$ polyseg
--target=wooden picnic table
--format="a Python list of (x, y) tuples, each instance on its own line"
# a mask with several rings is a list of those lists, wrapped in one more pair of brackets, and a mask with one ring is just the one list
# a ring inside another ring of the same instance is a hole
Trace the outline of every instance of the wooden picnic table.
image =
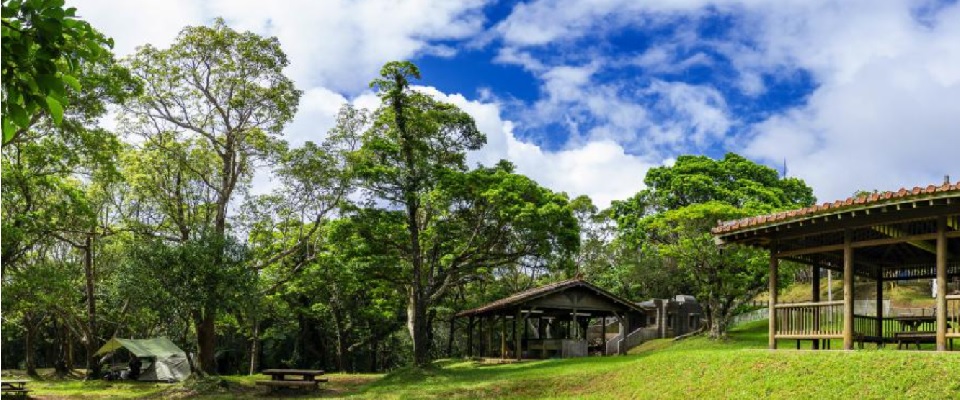
[(909, 327), (911, 331), (917, 331), (920, 325), (927, 323), (936, 323), (936, 316), (901, 316), (892, 318), (894, 320), (901, 324), (901, 326), (905, 328)]
[(0, 383), (0, 393), (17, 395), (25, 397), (30, 390), (26, 388), (26, 384), (30, 381), (26, 380), (2, 380)]
[(271, 376), (271, 380), (267, 381), (263, 380), (254, 382), (256, 385), (267, 386), (271, 388), (278, 387), (284, 387), (317, 388), (319, 383), (329, 381), (325, 378), (316, 378), (326, 373), (322, 370), (294, 369), (267, 369), (260, 372), (263, 374)]

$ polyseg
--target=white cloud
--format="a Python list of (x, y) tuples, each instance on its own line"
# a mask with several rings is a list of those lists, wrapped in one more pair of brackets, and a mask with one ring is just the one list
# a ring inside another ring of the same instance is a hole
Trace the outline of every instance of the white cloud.
[(172, 43), (183, 27), (190, 25), (204, 24), (210, 18), (205, 15), (204, 8), (200, 3), (189, 0), (149, 0), (127, 1), (77, 0), (67, 0), (68, 6), (77, 7), (77, 14), (103, 33), (113, 38), (115, 42), (114, 53), (120, 56), (132, 54), (135, 48), (148, 43), (158, 47), (165, 47)]
[(361, 92), (386, 61), (411, 58), (419, 54), (430, 54), (448, 57), (454, 54), (456, 48), (432, 42), (470, 38), (482, 31), (484, 19), (481, 9), (486, 0), (453, 1), (437, 0), (415, 0), (405, 1), (377, 0), (359, 1), (337, 0), (321, 2), (302, 0), (268, 3), (250, 0), (217, 0), (206, 3), (187, 0), (104, 1), (100, 0), (70, 0), (80, 15), (117, 42), (115, 52), (119, 55), (131, 54), (135, 47), (147, 43), (160, 47), (168, 46), (184, 26), (209, 23), (215, 17), (224, 17), (232, 28), (277, 37), (291, 62), (288, 72), (301, 88), (309, 89), (320, 86), (340, 92), (355, 93)]
[(534, 144), (517, 139), (513, 132), (514, 122), (502, 118), (501, 105), (495, 102), (470, 100), (459, 94), (445, 94), (433, 88), (418, 89), (439, 99), (456, 105), (473, 116), (479, 129), (487, 135), (487, 144), (482, 150), (468, 154), (468, 162), (492, 165), (503, 158), (517, 165), (517, 172), (529, 176), (542, 185), (553, 190), (566, 192), (571, 198), (583, 194), (589, 195), (598, 207), (605, 208), (614, 200), (627, 198), (643, 188), (643, 179), (648, 169), (660, 163), (627, 153), (621, 145), (609, 140), (592, 141), (580, 147), (555, 151), (547, 151)]
[[(683, 29), (655, 39), (648, 49), (629, 61), (652, 74), (677, 71), (691, 42), (710, 48), (727, 58), (737, 74), (732, 84), (749, 98), (767, 93), (768, 80), (790, 81), (805, 73), (811, 78), (815, 90), (800, 105), (771, 115), (752, 125), (741, 125), (726, 109), (723, 97), (710, 85), (731, 84), (716, 80), (689, 93), (679, 82), (665, 90), (656, 84), (644, 89), (666, 95), (652, 100), (668, 107), (683, 118), (670, 119), (658, 114), (650, 99), (625, 96), (622, 87), (604, 91), (598, 88), (615, 84), (594, 79), (578, 86), (583, 89), (574, 100), (559, 101), (547, 92), (537, 105), (539, 110), (576, 110), (576, 104), (594, 102), (605, 105), (598, 110), (638, 107), (648, 112), (644, 118), (633, 118), (639, 127), (648, 126), (645, 138), (652, 143), (689, 143), (667, 149), (656, 158), (672, 157), (671, 152), (689, 152), (701, 144), (720, 139), (729, 149), (778, 166), (786, 157), (792, 175), (806, 179), (822, 200), (842, 198), (859, 189), (888, 189), (939, 182), (944, 174), (960, 177), (957, 150), (960, 146), (960, 107), (960, 4), (950, 2), (791, 0), (773, 2), (748, 0), (726, 2), (699, 0), (665, 2), (541, 0), (522, 4), (494, 28), (504, 48), (499, 51), (502, 58), (526, 65), (541, 65), (535, 71), (547, 87), (550, 82), (541, 71), (550, 71), (550, 60), (587, 40), (601, 42), (612, 32), (623, 29), (641, 29), (680, 17), (695, 21), (708, 14), (729, 13), (737, 21), (724, 38), (700, 38)], [(609, 138), (628, 146), (631, 152), (657, 154), (649, 146), (637, 145), (615, 124), (604, 124), (605, 112), (589, 114), (602, 122), (593, 129), (595, 138)], [(730, 128), (741, 126), (748, 133), (730, 138)], [(710, 58), (689, 59), (690, 66), (711, 62)], [(558, 114), (540, 113), (556, 120)]]
[(899, 2), (845, 2), (831, 7), (812, 7), (804, 13), (773, 12), (763, 26), (763, 51), (771, 61), (810, 71), (819, 86), (806, 103), (781, 115), (775, 115), (754, 126), (744, 149), (748, 156), (775, 162), (786, 158), (793, 175), (806, 179), (821, 200), (831, 200), (848, 196), (857, 190), (886, 190), (940, 182), (943, 175), (960, 176), (960, 137), (956, 129), (960, 122), (960, 34), (960, 5), (954, 4), (946, 8), (927, 24), (913, 18), (910, 4)]
[(479, 33), (483, 28), (484, 18), (481, 9), (485, 0), (458, 1), (428, 0), (399, 1), (387, 0), (352, 1), (342, 0), (320, 2), (305, 0), (283, 2), (283, 6), (268, 6), (263, 1), (245, 0), (217, 0), (210, 4), (211, 14), (223, 16), (234, 28), (249, 30), (277, 37), (291, 60), (290, 75), (303, 87), (323, 86), (340, 92), (355, 93), (363, 90), (386, 61), (408, 59), (419, 54), (432, 54), (447, 57), (454, 55), (455, 49), (449, 46), (437, 45), (432, 41), (465, 39)]

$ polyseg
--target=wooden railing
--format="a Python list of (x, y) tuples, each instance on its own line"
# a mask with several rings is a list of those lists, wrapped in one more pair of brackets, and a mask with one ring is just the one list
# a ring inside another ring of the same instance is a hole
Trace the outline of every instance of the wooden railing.
[(843, 301), (829, 301), (823, 302), (780, 304), (774, 305), (774, 310), (776, 321), (775, 337), (779, 339), (808, 339), (831, 338), (842, 338), (843, 328)]
[(947, 337), (960, 338), (960, 295), (946, 295), (947, 303)]

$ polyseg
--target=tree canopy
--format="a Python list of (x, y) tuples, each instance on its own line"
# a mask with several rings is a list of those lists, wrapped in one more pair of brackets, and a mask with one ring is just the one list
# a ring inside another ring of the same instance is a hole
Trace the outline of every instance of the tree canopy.
[[(544, 283), (581, 274), (622, 297), (635, 300), (693, 293), (706, 307), (712, 336), (722, 336), (737, 305), (765, 288), (765, 262), (755, 250), (716, 248), (708, 231), (717, 221), (813, 204), (812, 190), (800, 179), (779, 177), (776, 171), (732, 153), (718, 159), (684, 154), (674, 164), (648, 170), (643, 191), (601, 210), (588, 196), (571, 197), (546, 188), (505, 160), (492, 165), (467, 165), (468, 154), (483, 149), (487, 139), (470, 114), (419, 89), (420, 69), (409, 61), (387, 62), (369, 86), (381, 100), (373, 111), (343, 104), (332, 127), (303, 142), (287, 143), (283, 131), (296, 114), (302, 94), (283, 70), (290, 64), (277, 39), (234, 30), (221, 18), (206, 26), (186, 26), (167, 48), (145, 45), (121, 61), (113, 60), (110, 41), (59, 0), (9, 0), (3, 2), (3, 127), (0, 247), (3, 278), (3, 366), (22, 364), (31, 375), (41, 366), (54, 366), (62, 376), (82, 362), (95, 378), (101, 361), (93, 353), (110, 337), (164, 335), (191, 353), (191, 363), (206, 375), (259, 371), (267, 365), (349, 371), (382, 371), (409, 364), (424, 365), (448, 351), (455, 355), (467, 342), (446, 330), (457, 312)], [(99, 124), (109, 110), (117, 110), (119, 125), (114, 131)], [(269, 178), (269, 190), (251, 191), (255, 177)]]

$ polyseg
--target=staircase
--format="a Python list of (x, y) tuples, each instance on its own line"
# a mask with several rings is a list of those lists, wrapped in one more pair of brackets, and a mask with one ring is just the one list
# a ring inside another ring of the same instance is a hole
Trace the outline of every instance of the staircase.
[(620, 333), (606, 342), (605, 355), (619, 354), (621, 347), (625, 352), (649, 340), (659, 338), (658, 328), (655, 326), (651, 327), (641, 327), (631, 332), (624, 337)]

